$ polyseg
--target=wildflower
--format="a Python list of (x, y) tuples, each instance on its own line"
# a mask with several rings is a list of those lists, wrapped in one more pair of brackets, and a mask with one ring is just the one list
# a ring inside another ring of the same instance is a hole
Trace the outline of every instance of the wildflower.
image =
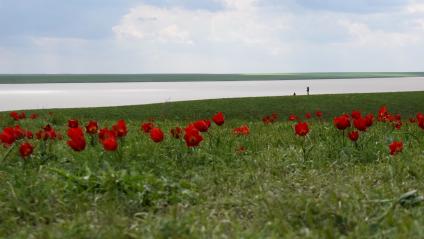
[(119, 137), (123, 137), (127, 135), (128, 131), (126, 124), (126, 122), (122, 119), (120, 120), (118, 120), (116, 124), (112, 126), (112, 130), (115, 131), (117, 136)]
[(22, 158), (26, 158), (32, 154), (33, 152), (34, 147), (29, 143), (27, 142), (23, 143), (22, 143), (19, 148), (19, 152)]
[(78, 152), (84, 150), (86, 146), (86, 142), (82, 128), (76, 127), (78, 128), (69, 128), (67, 134), (70, 139), (67, 143), (73, 150)]
[(108, 137), (105, 139), (101, 141), (103, 146), (106, 151), (116, 151), (118, 147), (118, 144), (115, 136), (111, 137)]
[(366, 126), (368, 128), (372, 126), (373, 124), (374, 119), (374, 115), (371, 113), (369, 114), (368, 114), (365, 116)]
[(396, 155), (398, 153), (402, 152), (403, 148), (403, 142), (401, 141), (393, 141), (389, 146), (391, 156), (392, 155)]
[(208, 125), (210, 125), (210, 120), (209, 123), (205, 120), (199, 120), (193, 123), (193, 124), (196, 129), (201, 132), (207, 132), (209, 127)]
[(307, 112), (305, 115), (306, 120), (307, 119), (310, 119), (312, 116), (310, 112)]
[(225, 120), (224, 116), (222, 112), (219, 112), (213, 116), (212, 119), (216, 125), (220, 126), (223, 125)]
[(365, 118), (359, 117), (361, 118), (358, 118), (354, 119), (354, 126), (357, 130), (362, 131), (366, 131), (367, 127), (367, 119)]
[(69, 119), (71, 120), (68, 120), (68, 127), (71, 128), (77, 128), (79, 125), (78, 120), (73, 119)]
[(57, 136), (56, 132), (53, 127), (49, 124), (43, 128), (43, 130), (38, 131), (36, 134), (37, 139), (41, 140), (56, 139), (58, 135)]
[(309, 128), (307, 123), (305, 122), (298, 122), (295, 126), (295, 134), (299, 136), (306, 136), (309, 132)]
[(351, 141), (356, 142), (358, 140), (359, 136), (359, 132), (357, 131), (352, 131), (348, 133), (348, 137)]
[(335, 117), (333, 121), (334, 124), (336, 128), (340, 130), (344, 130), (349, 127), (350, 127), (350, 120), (348, 115), (340, 115), (342, 116)]
[(150, 133), (151, 129), (155, 128), (154, 127), (154, 124), (151, 122), (145, 122), (147, 123), (142, 123), (141, 128), (141, 130), (145, 133)]
[(290, 114), (288, 118), (289, 121), (297, 121), (298, 119), (298, 117), (294, 114)]
[(185, 133), (184, 138), (187, 146), (190, 147), (197, 147), (203, 139), (203, 138), (200, 134), (198, 129), (195, 127), (196, 126), (192, 124), (185, 128)]
[(360, 111), (356, 110), (354, 110), (353, 112), (352, 110), (351, 116), (353, 119), (357, 119), (362, 118), (362, 115)]
[(158, 143), (162, 141), (163, 141), (164, 137), (164, 134), (160, 128), (154, 128), (152, 129), (151, 129), (150, 133), (150, 137), (154, 142)]
[(182, 129), (179, 127), (174, 127), (176, 128), (172, 128), (170, 131), (172, 137), (176, 139), (180, 139), (182, 136)]
[(250, 132), (250, 130), (248, 126), (247, 125), (243, 125), (237, 128), (233, 129), (234, 134), (239, 135), (248, 135)]
[(90, 120), (86, 126), (86, 132), (89, 134), (94, 135), (92, 134), (97, 134), (99, 128), (98, 123), (98, 122), (94, 120)]
[(34, 113), (30, 115), (30, 119), (32, 119), (33, 120), (38, 118), (39, 116), (40, 115)]
[(0, 134), (0, 139), (2, 143), (6, 146), (9, 146), (13, 144), (16, 140), (14, 129), (11, 127), (6, 127), (8, 128), (4, 128), (3, 130)]
[(10, 115), (10, 117), (16, 121), (18, 121), (20, 119), (20, 115), (16, 112), (12, 112), (8, 115)]
[(382, 122), (386, 122), (388, 119), (390, 115), (388, 111), (386, 106), (385, 105), (383, 106), (379, 109), (378, 116), (378, 121)]

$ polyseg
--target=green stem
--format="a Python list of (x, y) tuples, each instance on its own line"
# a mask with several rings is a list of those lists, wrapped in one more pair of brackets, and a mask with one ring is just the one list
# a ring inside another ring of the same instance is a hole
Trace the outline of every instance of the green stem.
[(2, 162), (6, 160), (9, 155), (14, 148), (16, 144), (17, 143), (13, 143), (12, 145), (6, 152), (2, 159)]

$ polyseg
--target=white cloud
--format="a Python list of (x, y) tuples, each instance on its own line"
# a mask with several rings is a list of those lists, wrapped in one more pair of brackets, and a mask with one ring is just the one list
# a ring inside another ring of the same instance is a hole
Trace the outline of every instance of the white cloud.
[(188, 72), (225, 73), (244, 72), (248, 73), (271, 72), (326, 71), (419, 71), (424, 69), (424, 62), (417, 60), (424, 55), (424, 15), (418, 1), (410, 2), (399, 9), (386, 9), (382, 12), (350, 12), (313, 10), (287, 4), (290, 0), (283, 0), (277, 5), (265, 4), (260, 0), (213, 0), (224, 7), (212, 10), (142, 4), (131, 9), (112, 28), (113, 38), (97, 40), (89, 40), (73, 38), (62, 38), (54, 36), (31, 37), (28, 46), (17, 48), (0, 48), (0, 72), (79, 73), (181, 73)]
[(253, 46), (260, 47), (272, 54), (281, 50), (281, 44), (279, 35), (287, 29), (288, 18), (283, 16), (275, 15), (267, 16), (268, 12), (262, 12), (260, 8), (255, 8), (255, 1), (248, 0), (244, 1), (238, 0), (221, 0), (227, 8), (222, 11), (190, 10), (179, 8), (164, 8), (146, 5), (142, 5), (132, 9), (122, 20), (117, 26), (112, 27), (118, 39), (125, 40), (141, 40), (165, 42), (198, 44), (207, 42), (211, 44), (220, 43), (242, 44), (248, 47)]
[(378, 47), (379, 48), (384, 47), (388, 48), (393, 47), (404, 47), (416, 43), (420, 41), (420, 37), (418, 35), (409, 33), (390, 32), (386, 32), (382, 30), (371, 30), (367, 24), (356, 22), (343, 20), (339, 23), (346, 28), (351, 36), (353, 37), (350, 42), (346, 42), (353, 45), (358, 46)]
[(416, 13), (424, 13), (424, 3), (413, 2), (415, 3), (408, 4), (406, 7), (407, 12), (415, 14)]

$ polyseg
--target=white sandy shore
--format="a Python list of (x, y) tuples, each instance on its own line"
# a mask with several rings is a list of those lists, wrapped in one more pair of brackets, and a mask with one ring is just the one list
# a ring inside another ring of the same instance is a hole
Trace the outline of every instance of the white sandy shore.
[(112, 106), (145, 104), (176, 101), (207, 99), (266, 96), (277, 96), (292, 95), (294, 91), (299, 95), (306, 95), (306, 87), (309, 86), (312, 94), (368, 93), (373, 92), (424, 91), (424, 77), (409, 77), (407, 78), (387, 78), (353, 79), (307, 80), (256, 81), (233, 81), (211, 82), (153, 82), (131, 83), (80, 83), (42, 84), (0, 84), (0, 111), (31, 109)]

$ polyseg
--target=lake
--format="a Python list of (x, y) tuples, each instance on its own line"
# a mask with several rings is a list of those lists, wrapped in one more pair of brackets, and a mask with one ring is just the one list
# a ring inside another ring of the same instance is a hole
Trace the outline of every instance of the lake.
[(375, 92), (420, 91), (424, 91), (424, 77), (403, 77), (399, 78), (372, 78), (350, 79), (328, 79), (294, 80), (252, 81), (215, 81), (193, 82), (144, 82), (122, 83), (58, 83), (36, 84), (0, 84), (0, 111), (31, 109), (60, 108), (88, 107), (134, 105), (177, 101), (209, 99), (268, 96), (280, 96), (293, 95), (294, 91), (298, 95), (306, 95), (306, 86), (310, 86), (310, 94), (370, 93)]

